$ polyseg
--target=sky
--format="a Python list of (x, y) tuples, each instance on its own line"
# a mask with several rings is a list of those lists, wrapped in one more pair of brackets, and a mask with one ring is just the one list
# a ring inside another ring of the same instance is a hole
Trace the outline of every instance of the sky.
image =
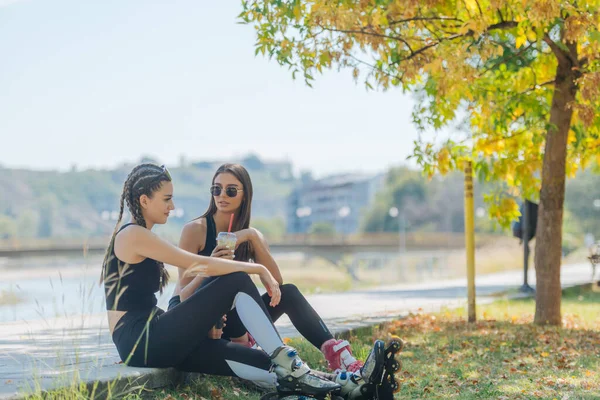
[(405, 163), (419, 134), (411, 121), (413, 98), (397, 89), (386, 92), (367, 92), (363, 85), (354, 83), (350, 71), (329, 71), (318, 77), (312, 90), (301, 80), (293, 81), (290, 71), (263, 57), (254, 55), (254, 27), (235, 23), (241, 10), (240, 1), (176, 0), (153, 1), (117, 0), (90, 1), (62, 0), (0, 0), (0, 164), (6, 167), (22, 167), (34, 169), (109, 168), (125, 162), (135, 162), (144, 154), (167, 164), (178, 164), (182, 154), (188, 160), (236, 158), (251, 152), (269, 160), (290, 160), (297, 171), (310, 169), (318, 176), (347, 171), (380, 172), (393, 165)]

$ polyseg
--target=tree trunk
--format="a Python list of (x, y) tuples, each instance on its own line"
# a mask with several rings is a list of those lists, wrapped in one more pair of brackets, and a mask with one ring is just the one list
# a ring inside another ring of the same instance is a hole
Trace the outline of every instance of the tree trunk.
[(565, 193), (567, 141), (573, 111), (569, 104), (575, 100), (576, 90), (575, 79), (570, 63), (560, 61), (557, 69), (555, 86), (550, 113), (550, 125), (547, 133), (542, 172), (542, 180), (536, 237), (535, 261), (536, 277), (536, 309), (534, 323), (539, 324), (561, 325), (561, 285), (560, 280), (562, 249), (562, 230), (564, 197)]

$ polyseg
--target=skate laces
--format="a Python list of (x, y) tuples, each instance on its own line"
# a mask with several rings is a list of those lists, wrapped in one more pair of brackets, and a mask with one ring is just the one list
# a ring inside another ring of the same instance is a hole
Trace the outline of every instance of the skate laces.
[[(301, 360), (296, 349), (288, 346), (282, 346), (275, 350), (275, 351), (271, 357), (273, 363), (285, 371), (284, 374), (294, 376), (292, 377), (298, 378), (310, 372), (308, 365)], [(279, 369), (277, 368), (275, 368), (276, 373)]]
[(355, 360), (355, 361), (350, 364), (351, 365), (346, 366), (346, 370), (350, 372), (359, 372), (363, 366), (364, 364), (363, 362), (359, 360)]

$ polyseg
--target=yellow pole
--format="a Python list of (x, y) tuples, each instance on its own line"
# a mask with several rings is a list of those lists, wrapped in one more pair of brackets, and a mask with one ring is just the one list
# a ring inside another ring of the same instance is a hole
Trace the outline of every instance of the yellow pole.
[(468, 322), (476, 322), (475, 282), (475, 249), (474, 226), (474, 210), (473, 185), (472, 162), (466, 160), (464, 169), (465, 177), (465, 227), (466, 258), (467, 262), (468, 308)]

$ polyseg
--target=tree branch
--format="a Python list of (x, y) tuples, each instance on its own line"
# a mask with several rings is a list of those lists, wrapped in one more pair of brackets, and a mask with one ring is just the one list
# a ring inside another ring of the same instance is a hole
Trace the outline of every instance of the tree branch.
[(480, 78), (488, 72), (494, 69), (503, 63), (511, 60), (522, 55), (524, 53), (530, 49), (531, 49), (535, 42), (533, 42), (516, 53), (507, 58), (502, 58), (495, 63), (491, 66), (483, 71), (479, 76)]
[(464, 23), (464, 21), (458, 18), (454, 17), (448, 17), (441, 16), (437, 17), (416, 17), (404, 19), (397, 20), (389, 22), (389, 26), (391, 26), (403, 23), (418, 21), (454, 21), (462, 23)]
[(348, 55), (348, 57), (354, 60), (360, 64), (364, 65), (385, 75), (389, 77), (389, 78), (396, 79), (400, 82), (403, 82), (402, 77), (403, 76), (394, 75), (387, 72), (381, 68), (363, 61), (352, 55)]
[(501, 22), (504, 22), (504, 18), (500, 10), (501, 9), (497, 9), (497, 12), (499, 16)]
[[(474, 32), (470, 30), (463, 34), (456, 34), (441, 38), (434, 42), (428, 45), (426, 45), (417, 50), (413, 50), (409, 44), (404, 38), (396, 36), (387, 35), (362, 29), (361, 30), (347, 29), (339, 29), (327, 27), (319, 25), (320, 28), (331, 32), (340, 33), (372, 36), (382, 38), (399, 41), (405, 44), (411, 53), (404, 58), (400, 60), (400, 62), (409, 60), (430, 49), (435, 47), (445, 41), (454, 40), (463, 37), (468, 37), (473, 36)], [(500, 30), (514, 28), (519, 24), (515, 21), (503, 21), (498, 23), (490, 25), (484, 32), (488, 32), (494, 30)]]
[(476, 3), (479, 11), (480, 15), (483, 16), (483, 13), (480, 5), (478, 0), (475, 0)]
[(357, 34), (368, 35), (387, 39), (396, 40), (401, 42), (405, 44), (411, 53), (413, 53), (412, 49), (408, 42), (404, 39), (400, 37), (392, 36), (364, 30), (347, 30), (331, 28), (326, 27), (319, 25), (321, 29), (336, 33)]
[(499, 142), (499, 141), (512, 139), (516, 137), (520, 136), (530, 131), (526, 129), (524, 130), (518, 131), (509, 136), (502, 136), (497, 138), (489, 139), (481, 144), (486, 145), (487, 145)]
[(548, 45), (553, 52), (557, 58), (559, 62), (564, 63), (571, 63), (572, 65), (572, 61), (568, 55), (550, 38), (548, 34), (544, 34), (544, 39), (543, 37), (544, 42)]
[(506, 103), (510, 102), (516, 98), (523, 95), (533, 92), (540, 89), (545, 86), (553, 84), (557, 83), (556, 82), (555, 80), (550, 80), (552, 81), (548, 81), (541, 84), (535, 84), (531, 87), (528, 89), (521, 92), (518, 92), (511, 95), (501, 100), (502, 103)]
[(490, 25), (486, 31), (487, 32), (491, 30), (500, 29), (508, 29), (513, 28), (518, 26), (518, 22), (514, 21), (510, 20), (512, 21), (502, 21), (498, 23)]

